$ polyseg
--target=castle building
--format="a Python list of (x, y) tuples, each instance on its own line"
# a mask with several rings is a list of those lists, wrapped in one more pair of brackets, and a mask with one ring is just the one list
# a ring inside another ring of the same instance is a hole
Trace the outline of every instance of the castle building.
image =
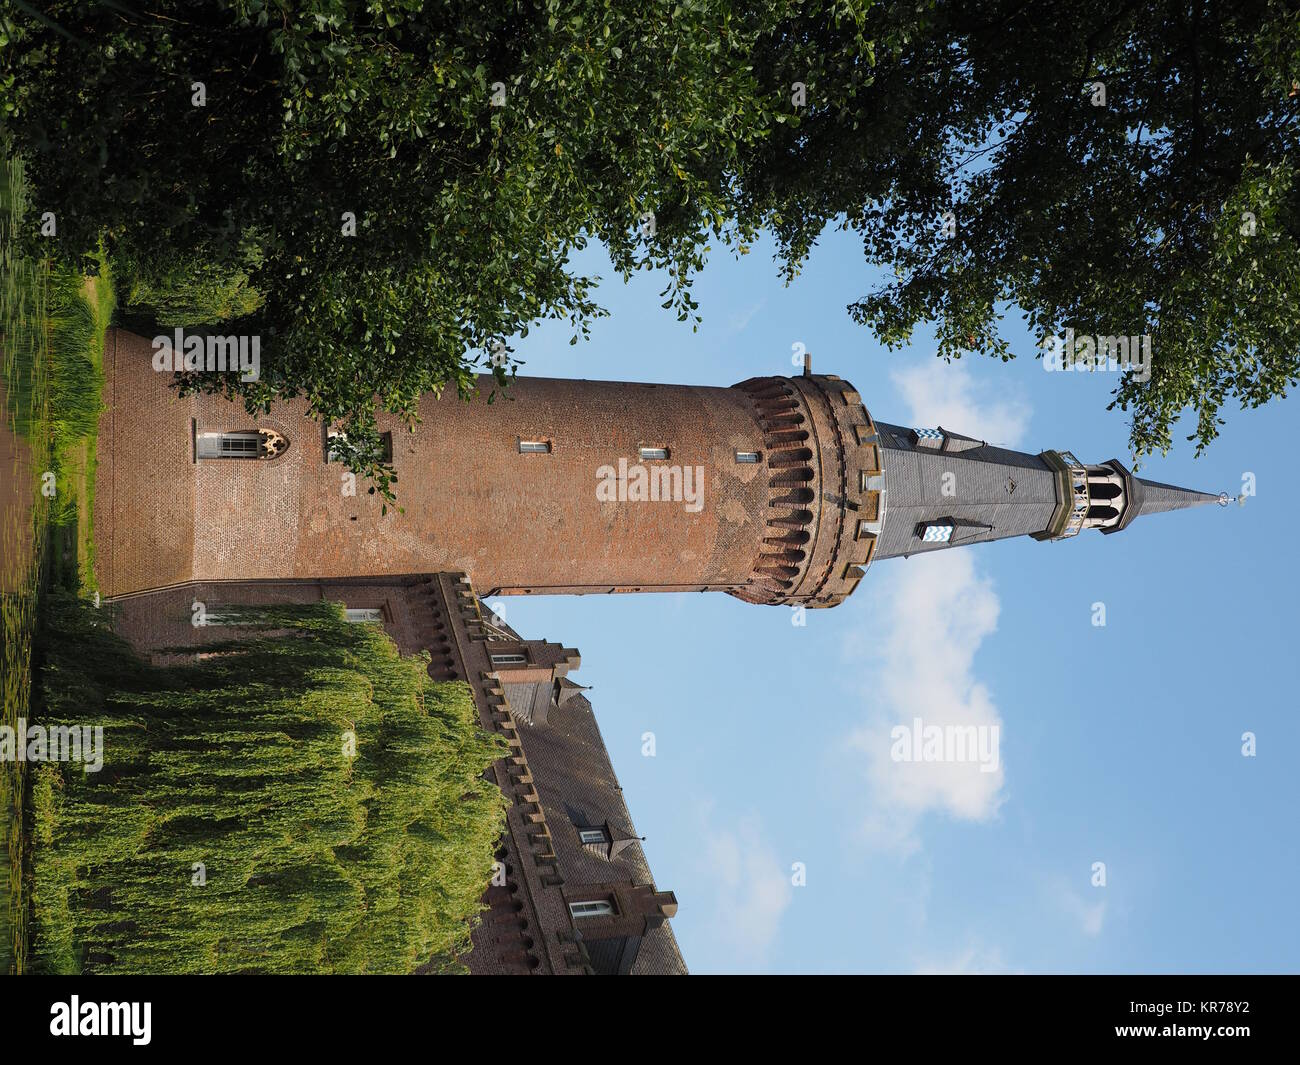
[(121, 631), (142, 651), (201, 645), (221, 635), (191, 624), (194, 603), (219, 616), (222, 606), (331, 599), (363, 620), (382, 622), (403, 651), (429, 650), (433, 677), (469, 683), (485, 727), (505, 733), (513, 753), (493, 770), (512, 805), (499, 856), (507, 879), (490, 887), (470, 964), (475, 972), (685, 973), (668, 921), (677, 912), (673, 893), (656, 889), (587, 698), (569, 676), (579, 664), (577, 651), (525, 638), (482, 608), (481, 598), (511, 595), (721, 591), (753, 603), (829, 608), (853, 593), (872, 561), (1017, 536), (1058, 541), (1092, 528), (1113, 535), (1145, 515), (1228, 499), (1137, 478), (1118, 460), (1084, 464), (1068, 451), (1016, 452), (940, 427), (909, 428), (874, 420), (854, 386), (832, 375), (752, 378), (730, 388), (519, 378), (489, 404), (490, 378), (475, 399), (425, 396), (416, 431), (380, 418), (401, 507), (381, 514), (381, 502), (332, 458), (331, 427), (309, 417), (304, 401), (285, 402), (256, 417), (221, 396), (177, 396), (170, 372), (155, 371), (151, 341), (116, 329), (106, 343), (105, 411), (100, 425), (95, 516), (98, 587), (116, 606)]

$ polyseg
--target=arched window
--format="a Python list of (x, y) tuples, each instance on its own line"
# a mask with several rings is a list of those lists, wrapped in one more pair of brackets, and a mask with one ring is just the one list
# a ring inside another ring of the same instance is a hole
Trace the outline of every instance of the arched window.
[(285, 452), (290, 442), (278, 432), (268, 429), (234, 431), (200, 432), (195, 437), (196, 458), (200, 460), (227, 459), (274, 459)]

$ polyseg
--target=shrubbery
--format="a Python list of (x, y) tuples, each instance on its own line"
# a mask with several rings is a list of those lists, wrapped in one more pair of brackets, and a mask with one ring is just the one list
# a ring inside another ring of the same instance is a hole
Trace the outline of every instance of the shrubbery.
[(73, 763), (39, 765), (33, 775), (33, 968), (53, 973), (403, 973), (427, 963), (450, 969), (467, 949), (503, 821), (503, 799), (483, 774), (500, 750), (481, 730), (468, 687), (430, 681), (424, 659), (403, 658), (379, 627), (347, 623), (334, 605), (276, 608), (250, 615), (246, 641), (224, 645), (198, 665), (162, 669), (144, 665), (106, 629), (101, 615), (82, 601), (56, 596), (51, 602), (41, 681), (41, 723), (104, 727), (103, 769), (89, 774)]

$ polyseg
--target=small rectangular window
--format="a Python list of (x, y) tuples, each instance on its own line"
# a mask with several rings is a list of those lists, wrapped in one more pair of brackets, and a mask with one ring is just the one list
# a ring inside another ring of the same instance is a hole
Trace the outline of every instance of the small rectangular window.
[(735, 461), (738, 463), (756, 463), (760, 462), (761, 456), (760, 452), (754, 451), (735, 451)]
[[(340, 453), (336, 446), (336, 442), (347, 442), (347, 436), (342, 430), (330, 429), (327, 434), (326, 461), (331, 462), (340, 461)], [(386, 464), (391, 464), (393, 456), (393, 441), (391, 432), (384, 432), (378, 435), (380, 440), (379, 453), (379, 460)]]
[(603, 828), (584, 828), (579, 830), (580, 842), (585, 845), (592, 844), (602, 845), (608, 843), (608, 839)]
[(520, 439), (518, 443), (518, 449), (520, 453), (551, 453), (551, 445), (550, 441), (525, 440)]
[(613, 907), (611, 902), (607, 900), (589, 900), (583, 901), (570, 902), (569, 906), (572, 917), (577, 918), (583, 918), (609, 916), (613, 914)]
[(669, 457), (669, 449), (658, 447), (640, 447), (639, 454), (641, 460), (646, 461), (667, 460)]
[(326, 462), (332, 462), (339, 461), (339, 454), (334, 446), (336, 441), (346, 441), (346, 434), (340, 430), (334, 429), (329, 429), (327, 433), (326, 452)]
[(345, 619), (351, 623), (383, 623), (383, 613), (381, 608), (345, 608)]
[(490, 656), (492, 666), (518, 666), (527, 664), (526, 656), (521, 654), (494, 654)]

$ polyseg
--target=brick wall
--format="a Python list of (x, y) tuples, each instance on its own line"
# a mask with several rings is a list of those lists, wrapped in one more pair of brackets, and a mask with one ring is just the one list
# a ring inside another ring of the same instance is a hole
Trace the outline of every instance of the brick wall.
[[(748, 398), (736, 390), (520, 378), (497, 402), (426, 396), (420, 404), (421, 424), (414, 435), (390, 423), (402, 513), (380, 514), (379, 502), (360, 482), (355, 495), (344, 494), (343, 467), (325, 462), (322, 429), (296, 401), (253, 419), (239, 405), (211, 395), (179, 400), (169, 386), (171, 375), (152, 370), (150, 341), (118, 330), (109, 339), (109, 383), (99, 459), (104, 491), (96, 525), (112, 542), (101, 558), (99, 578), (105, 595), (116, 596), (188, 580), (317, 578), (447, 571), (470, 572), (478, 589), (532, 591), (581, 585), (591, 590), (743, 586), (759, 550), (768, 495), (762, 467), (735, 463), (735, 451), (762, 447)], [(705, 468), (703, 510), (692, 514), (682, 502), (600, 502), (596, 495), (598, 469), (624, 458), (636, 465), (640, 446), (668, 447), (671, 465)], [(193, 460), (194, 432), (272, 428), (291, 441), (287, 452), (273, 460)], [(519, 438), (551, 442), (551, 454), (519, 454)]]

